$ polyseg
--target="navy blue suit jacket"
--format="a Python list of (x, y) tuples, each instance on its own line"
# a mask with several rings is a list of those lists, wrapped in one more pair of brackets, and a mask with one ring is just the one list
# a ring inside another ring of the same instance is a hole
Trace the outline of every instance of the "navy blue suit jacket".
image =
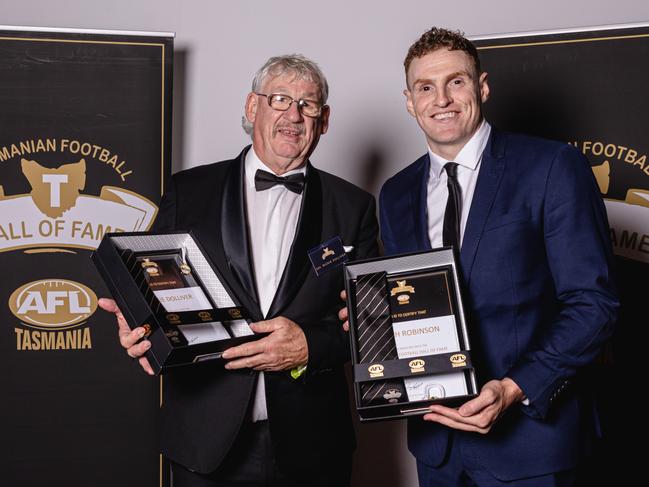
[[(583, 432), (593, 427), (593, 408), (580, 390), (576, 376), (579, 369), (593, 361), (602, 343), (611, 335), (618, 304), (610, 268), (612, 257), (605, 209), (588, 162), (576, 149), (566, 144), (493, 131), (484, 153), (460, 252), (461, 267), (470, 339), (480, 382), (508, 377), (517, 383), (530, 401), (529, 406), (513, 405), (487, 435), (465, 434), (466, 451), (496, 477), (507, 480), (538, 475), (575, 467)], [(430, 250), (426, 204), (429, 158), (426, 154), (386, 182), (380, 194), (381, 235), (387, 254)], [(415, 418), (409, 422), (409, 447), (418, 460), (433, 467), (443, 462), (451, 429)]]

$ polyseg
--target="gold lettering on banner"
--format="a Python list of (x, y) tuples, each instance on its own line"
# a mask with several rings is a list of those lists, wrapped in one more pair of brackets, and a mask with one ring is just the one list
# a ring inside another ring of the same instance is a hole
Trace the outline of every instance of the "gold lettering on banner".
[(23, 141), (7, 146), (0, 146), (0, 162), (4, 162), (15, 157), (21, 157), (27, 154), (32, 154), (42, 152), (53, 152), (57, 151), (57, 139), (31, 139), (29, 140)]
[(92, 349), (92, 345), (90, 328), (88, 327), (70, 330), (60, 331), (45, 331), (15, 328), (16, 340), (16, 349), (20, 351), (64, 350)]
[[(571, 141), (569, 142), (591, 160), (591, 167), (606, 206), (610, 227), (610, 235), (614, 251), (617, 255), (649, 263), (649, 202), (649, 189), (645, 189), (648, 183), (643, 176), (649, 176), (649, 163), (647, 163), (647, 155), (637, 148), (608, 141), (595, 140)], [(612, 180), (616, 182), (614, 186), (620, 195), (624, 194), (623, 198), (614, 198), (609, 195)], [(615, 173), (621, 170), (626, 177), (621, 178)]]
[[(99, 185), (99, 194), (85, 194), (87, 173), (100, 165), (104, 174), (111, 173), (103, 168), (108, 165), (123, 182), (133, 173), (126, 161), (110, 149), (87, 141), (65, 138), (41, 138), (36, 137), (0, 146), (0, 163), (15, 165), (17, 174), (22, 176), (30, 188), (29, 193), (9, 194), (0, 185), (0, 252), (23, 249), (26, 254), (49, 252), (73, 252), (66, 248), (94, 250), (107, 232), (144, 231), (150, 228), (158, 209), (150, 200), (131, 190), (111, 185)], [(9, 299), (9, 309), (21, 323), (15, 325), (16, 349), (22, 351), (77, 350), (92, 348), (91, 332), (88, 320), (96, 311), (97, 299), (95, 292), (83, 284), (65, 279), (57, 279), (45, 278), (25, 284), (14, 290)], [(48, 272), (47, 267), (41, 266), (41, 272)]]
[(125, 170), (126, 161), (120, 159), (117, 154), (113, 154), (107, 149), (97, 145), (76, 140), (65, 139), (61, 139), (60, 144), (60, 152), (69, 152), (73, 154), (96, 159), (110, 166), (111, 166), (124, 182), (128, 176), (134, 172), (131, 170)]
[[(611, 161), (615, 160), (632, 166), (643, 173), (644, 175), (649, 176), (649, 166), (647, 163), (647, 156), (632, 148), (617, 144), (600, 141), (583, 140), (585, 141), (571, 141), (569, 143), (579, 149), (586, 157), (593, 156), (597, 158), (605, 158), (602, 164), (610, 165)], [(606, 194), (606, 192), (602, 191), (602, 194)]]
[[(86, 189), (87, 173), (98, 163), (111, 167), (123, 182), (132, 173), (125, 160), (107, 148), (85, 141), (63, 138), (34, 138), (0, 146), (0, 161), (18, 163), (22, 174), (31, 188), (30, 193), (8, 195), (0, 184), (0, 252), (24, 249), (26, 253), (47, 252), (62, 252), (61, 247), (94, 250), (107, 232), (146, 231), (152, 224), (158, 209), (150, 200), (130, 190), (110, 185), (101, 185), (99, 195), (82, 193)], [(48, 159), (58, 165), (45, 164), (39, 153), (48, 153)]]
[(122, 181), (126, 181), (127, 177), (133, 173), (133, 170), (129, 169), (126, 161), (109, 149), (93, 143), (72, 139), (38, 138), (16, 142), (5, 146), (0, 146), (0, 162), (5, 162), (14, 158), (23, 157), (35, 154), (49, 152), (63, 152), (77, 155), (81, 158), (89, 157), (99, 161), (111, 167), (120, 177)]
[(18, 227), (15, 227), (13, 223), (9, 222), (6, 226), (0, 225), (0, 238), (8, 241), (24, 239), (33, 237), (33, 235), (27, 231), (26, 222), (22, 221)]

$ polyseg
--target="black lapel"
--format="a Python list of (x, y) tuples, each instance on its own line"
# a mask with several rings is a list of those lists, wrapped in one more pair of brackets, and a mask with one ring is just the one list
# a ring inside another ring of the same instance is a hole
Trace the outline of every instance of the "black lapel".
[(468, 285), (473, 264), (481, 236), (488, 216), (490, 212), (503, 175), (505, 163), (505, 144), (504, 137), (492, 128), (490, 139), (483, 153), (480, 170), (468, 217), (460, 253), (463, 273), (465, 281)]
[(244, 305), (250, 308), (250, 312), (260, 317), (257, 293), (253, 275), (252, 261), (250, 253), (249, 239), (246, 215), (244, 184), (245, 155), (250, 148), (250, 145), (232, 162), (229, 172), (226, 177), (221, 200), (221, 210), (218, 219), (223, 251), (227, 266), (239, 285), (245, 296), (239, 296), (242, 300)]
[(318, 171), (308, 162), (306, 181), (296, 232), (283, 274), (268, 313), (269, 318), (277, 316), (291, 301), (301, 286), (311, 267), (308, 257), (308, 250), (321, 243), (322, 223), (322, 182)]

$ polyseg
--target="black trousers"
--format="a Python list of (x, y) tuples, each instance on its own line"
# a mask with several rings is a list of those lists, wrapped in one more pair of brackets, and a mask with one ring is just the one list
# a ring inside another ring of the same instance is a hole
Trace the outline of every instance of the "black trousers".
[[(191, 471), (180, 465), (173, 463), (172, 468), (173, 487), (349, 487), (351, 475), (351, 456), (347, 455), (324, 471), (310, 472), (297, 478), (291, 473), (283, 472), (277, 464), (273, 451), (268, 421), (262, 421), (250, 425), (242, 431), (235, 444), (223, 463), (216, 471), (206, 475)], [(295, 445), (296, 448), (308, 448), (308, 445)]]

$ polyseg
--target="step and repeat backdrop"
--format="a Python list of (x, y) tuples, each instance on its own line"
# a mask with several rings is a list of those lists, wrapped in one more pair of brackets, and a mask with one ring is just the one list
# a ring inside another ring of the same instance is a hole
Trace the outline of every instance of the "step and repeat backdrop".
[(173, 35), (159, 34), (0, 28), (0, 298), (0, 407), (3, 426), (2, 485), (15, 486), (66, 485), (71, 486), (160, 485), (163, 479), (162, 463), (157, 450), (156, 425), (162, 383), (143, 374), (137, 363), (129, 360), (119, 346), (114, 318), (97, 307), (97, 299), (108, 294), (89, 258), (106, 232), (148, 230), (157, 214), (157, 204), (170, 171), (171, 87), (173, 51)]
[(616, 476), (640, 467), (631, 460), (628, 442), (636, 427), (621, 394), (632, 393), (643, 382), (641, 352), (646, 335), (647, 313), (644, 287), (649, 271), (649, 124), (649, 97), (647, 91), (649, 84), (649, 25), (638, 25), (618, 28), (504, 36), (476, 39), (484, 69), (488, 74), (493, 96), (486, 105), (486, 118), (502, 129), (565, 141), (575, 146), (589, 159), (607, 209), (611, 239), (616, 257), (618, 283), (622, 302), (621, 315), (614, 338), (595, 366), (582, 377), (582, 386), (591, 390), (597, 402), (603, 438), (596, 450), (596, 461), (587, 466), (592, 475), (602, 474)]

